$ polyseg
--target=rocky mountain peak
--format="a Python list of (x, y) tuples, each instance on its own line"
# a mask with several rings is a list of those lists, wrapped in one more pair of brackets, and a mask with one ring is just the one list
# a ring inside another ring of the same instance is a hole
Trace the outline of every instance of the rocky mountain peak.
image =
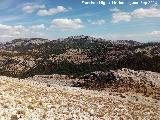
[(113, 41), (113, 44), (121, 45), (125, 45), (134, 46), (142, 45), (142, 43), (132, 40), (115, 40), (117, 41)]

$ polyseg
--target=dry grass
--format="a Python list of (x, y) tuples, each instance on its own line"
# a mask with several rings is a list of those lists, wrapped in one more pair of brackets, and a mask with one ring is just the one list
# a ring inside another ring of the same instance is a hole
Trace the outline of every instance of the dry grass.
[[(109, 93), (111, 94), (105, 93), (99, 91), (95, 92), (88, 90), (83, 90), (79, 88), (66, 87), (58, 86), (48, 87), (44, 84), (36, 85), (30, 83), (24, 82), (20, 82), (16, 80), (10, 78), (4, 77), (0, 77), (0, 94), (1, 92), (0, 99), (0, 120), (6, 119), (11, 120), (26, 120), (30, 119), (37, 120), (43, 119), (50, 120), (59, 120), (64, 119), (62, 120), (81, 119), (85, 120), (94, 119), (100, 120), (117, 119), (127, 119), (125, 120), (134, 119), (153, 119), (158, 120), (160, 117), (159, 101), (156, 101), (150, 97), (144, 98), (146, 96), (135, 96), (139, 100), (137, 101), (132, 98), (128, 97), (129, 95), (121, 93), (122, 94)], [(7, 107), (3, 106), (7, 105)]]

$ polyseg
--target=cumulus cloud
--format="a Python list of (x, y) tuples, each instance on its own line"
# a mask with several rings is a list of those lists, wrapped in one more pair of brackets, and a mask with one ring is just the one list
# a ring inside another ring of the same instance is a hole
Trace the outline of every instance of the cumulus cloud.
[(91, 24), (96, 25), (101, 25), (106, 23), (106, 21), (102, 19), (100, 20), (98, 20), (91, 23)]
[(131, 21), (132, 17), (129, 13), (125, 12), (117, 12), (112, 14), (112, 17), (113, 21), (112, 19), (113, 23), (117, 23), (121, 21), (126, 21), (127, 22)]
[(51, 8), (48, 10), (45, 9), (39, 10), (37, 14), (40, 16), (47, 16), (54, 15), (60, 13), (66, 12), (72, 9), (70, 8), (66, 8), (62, 6), (58, 6), (55, 8)]
[(29, 5), (24, 5), (22, 9), (22, 11), (28, 14), (30, 14), (34, 12), (36, 10), (40, 9), (44, 9), (45, 7), (45, 5), (41, 5), (31, 4), (27, 4)]
[(42, 36), (41, 32), (40, 32), (36, 30), (40, 28), (40, 27), (36, 29), (37, 28), (33, 25), (32, 27), (27, 27), (20, 25), (14, 25), (16, 26), (8, 25), (0, 24), (0, 39), (1, 41), (5, 41), (10, 40), (15, 38), (19, 38), (30, 37), (28, 38), (33, 37), (40, 37)]
[(160, 9), (158, 8), (154, 8), (152, 7), (147, 9), (141, 8), (139, 8), (131, 12), (114, 11), (113, 12), (112, 17), (112, 21), (113, 23), (117, 23), (121, 21), (125, 21), (128, 22), (132, 20), (134, 18), (138, 18), (153, 17), (160, 17)]
[(0, 35), (7, 36), (13, 36), (20, 35), (22, 33), (27, 33), (28, 31), (25, 27), (21, 25), (13, 26), (6, 25), (0, 24)]
[(84, 27), (84, 25), (82, 25), (82, 21), (79, 19), (69, 19), (66, 18), (62, 19), (53, 19), (52, 22), (53, 25), (63, 30), (69, 30), (70, 31), (79, 29)]
[(150, 8), (148, 9), (141, 8), (134, 10), (132, 13), (131, 12), (132, 16), (140, 18), (147, 17), (160, 17), (160, 9), (156, 8)]
[(0, 31), (2, 31), (5, 30), (3, 31), (13, 28), (11, 26), (0, 24)]
[(155, 31), (157, 30), (150, 32), (149, 35), (156, 36), (160, 36), (160, 31)]
[(44, 24), (40, 24), (38, 25), (32, 25), (31, 28), (34, 29), (45, 29), (45, 25)]

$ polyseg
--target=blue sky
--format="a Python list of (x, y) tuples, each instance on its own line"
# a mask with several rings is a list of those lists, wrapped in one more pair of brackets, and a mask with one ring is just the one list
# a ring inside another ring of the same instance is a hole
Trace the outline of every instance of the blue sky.
[[(148, 3), (146, 6), (138, 0), (120, 0), (125, 3), (123, 5), (119, 5), (118, 0), (113, 0), (118, 2), (114, 5), (108, 3), (112, 1), (112, 0), (103, 0), (107, 5), (98, 4), (96, 3), (100, 0), (91, 0), (97, 4), (88, 4), (86, 2), (91, 2), (90, 0), (0, 0), (0, 42), (5, 42), (17, 38), (21, 38), (40, 37), (47, 38), (51, 40), (59, 38), (62, 38), (74, 35), (89, 35), (94, 37), (98, 37), (115, 40), (120, 39), (130, 39), (142, 42), (156, 41), (160, 41), (160, 2), (156, 1), (152, 3), (149, 3), (150, 0), (144, 0)], [(139, 5), (129, 5), (136, 1), (139, 1)], [(157, 2), (157, 5), (154, 4)]]

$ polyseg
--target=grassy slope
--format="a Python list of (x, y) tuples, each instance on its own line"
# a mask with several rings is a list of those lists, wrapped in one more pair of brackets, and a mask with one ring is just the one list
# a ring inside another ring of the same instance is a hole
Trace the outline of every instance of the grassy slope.
[[(47, 87), (44, 84), (36, 85), (26, 82), (20, 82), (16, 79), (4, 77), (0, 77), (0, 120), (5, 119), (16, 118), (20, 118), (20, 120), (25, 120), (32, 119), (36, 120), (43, 119), (67, 119), (65, 120), (74, 119), (99, 119), (103, 120), (111, 118), (116, 119), (121, 119), (123, 118), (128, 120), (131, 119), (153, 119), (158, 120), (160, 117), (160, 111), (158, 103), (154, 103), (156, 102), (150, 98), (146, 98), (143, 102), (142, 100), (136, 101), (132, 98), (127, 97), (123, 98), (106, 93), (94, 91), (84, 90), (77, 88), (63, 87), (59, 86)], [(137, 96), (138, 98), (142, 98), (141, 96)]]

